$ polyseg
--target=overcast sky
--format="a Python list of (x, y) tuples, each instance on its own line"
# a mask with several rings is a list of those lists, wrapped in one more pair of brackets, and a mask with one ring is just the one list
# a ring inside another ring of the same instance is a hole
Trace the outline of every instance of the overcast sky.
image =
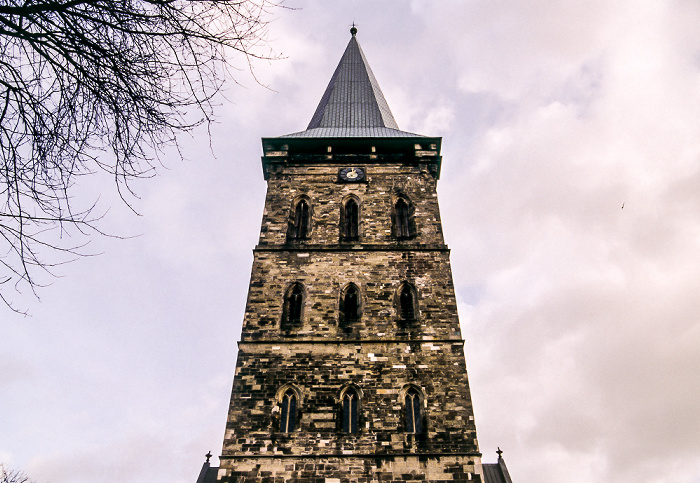
[(59, 268), (60, 278), (39, 291), (40, 301), (25, 293), (14, 300), (32, 314), (25, 319), (0, 307), (0, 460), (23, 469), (39, 483), (194, 483), (207, 451), (220, 454), (254, 245), (257, 240), (266, 187), (260, 168), (260, 138), (304, 130), (346, 46), (352, 21), (357, 22), (359, 41), (401, 129), (443, 138), (443, 170), (438, 186), (445, 236), (450, 247), (479, 440), (485, 462), (494, 462), (499, 445), (516, 483), (607, 482), (700, 483), (700, 234), (700, 1), (384, 1), (313, 2), (290, 0), (296, 10), (276, 10), (270, 29), (270, 46), (285, 59), (254, 64), (263, 88), (242, 71), (222, 102), (210, 142), (204, 130), (184, 142), (186, 162), (168, 154), (158, 177), (136, 184), (138, 217), (117, 201), (108, 177), (93, 178), (86, 191), (104, 189), (99, 205), (110, 210), (101, 227), (128, 240), (93, 238), (89, 250), (100, 254)]

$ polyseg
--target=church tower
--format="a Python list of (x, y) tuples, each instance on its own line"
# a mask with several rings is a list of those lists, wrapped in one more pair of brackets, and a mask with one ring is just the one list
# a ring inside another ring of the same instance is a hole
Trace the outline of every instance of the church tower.
[(306, 131), (263, 140), (262, 168), (268, 186), (259, 240), (254, 258), (224, 441), (216, 482), (237, 482), (481, 482), (485, 481), (476, 434), (448, 249), (443, 238), (436, 188), (441, 166), (441, 138), (401, 132), (360, 47), (353, 26), (352, 37)]

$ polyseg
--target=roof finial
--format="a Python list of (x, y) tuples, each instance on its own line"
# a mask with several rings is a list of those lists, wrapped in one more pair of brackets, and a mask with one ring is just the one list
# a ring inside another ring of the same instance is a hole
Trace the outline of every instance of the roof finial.
[(351, 28), (350, 31), (350, 32), (353, 37), (356, 35), (357, 31), (354, 20)]
[(209, 463), (212, 456), (211, 452), (210, 451), (205, 455), (206, 459), (206, 463)]
[(503, 451), (499, 448), (501, 447), (498, 447), (497, 454), (498, 454), (498, 458), (501, 459), (502, 457)]

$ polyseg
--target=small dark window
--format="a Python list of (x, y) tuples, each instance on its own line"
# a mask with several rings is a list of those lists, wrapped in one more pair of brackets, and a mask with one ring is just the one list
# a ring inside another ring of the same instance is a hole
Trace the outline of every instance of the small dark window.
[(414, 388), (412, 388), (407, 391), (405, 398), (405, 412), (406, 432), (415, 433), (422, 433), (422, 424), (420, 408), (420, 397), (418, 391)]
[(302, 285), (299, 283), (295, 283), (287, 292), (285, 296), (284, 304), (283, 323), (285, 324), (293, 325), (301, 323), (303, 303), (303, 298), (304, 298)]
[(280, 402), (281, 410), (280, 431), (286, 433), (292, 432), (295, 428), (297, 408), (297, 399), (296, 395), (292, 389), (288, 389), (284, 394), (281, 403)]
[(359, 240), (359, 208), (357, 203), (354, 199), (350, 199), (345, 204), (343, 208), (342, 227), (342, 235), (345, 240)]
[(297, 323), (301, 321), (301, 316), (303, 296), (302, 290), (300, 284), (295, 284), (290, 294), (289, 301), (289, 321)]
[(350, 322), (358, 320), (360, 317), (360, 296), (358, 288), (354, 284), (350, 284), (345, 290), (341, 297), (341, 316), (344, 322)]
[(399, 296), (399, 314), (401, 319), (405, 321), (411, 321), (415, 320), (415, 306), (414, 296), (413, 292), (409, 284), (404, 283), (401, 288)]
[(349, 389), (343, 394), (342, 407), (342, 431), (346, 433), (355, 433), (358, 431), (359, 403), (359, 398), (357, 393), (353, 389)]
[(410, 208), (407, 202), (403, 199), (399, 198), (395, 205), (395, 232), (397, 238), (410, 238), (411, 234), (411, 219)]
[(309, 234), (309, 206), (306, 200), (300, 200), (296, 206), (292, 223), (291, 236), (296, 239), (301, 239), (308, 238)]

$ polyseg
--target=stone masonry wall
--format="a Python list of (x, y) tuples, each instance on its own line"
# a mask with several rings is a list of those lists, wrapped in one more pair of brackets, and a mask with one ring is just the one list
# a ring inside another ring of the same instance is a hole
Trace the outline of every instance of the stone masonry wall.
[[(232, 398), (235, 409), (229, 413), (224, 454), (341, 454), (346, 452), (366, 454), (426, 452), (471, 453), (478, 451), (468, 383), (455, 384), (455, 380), (462, 372), (464, 356), (461, 342), (376, 342), (369, 343), (302, 343), (273, 345), (263, 344), (241, 344)], [(404, 431), (402, 390), (410, 384), (419, 387), (426, 396), (422, 406), (425, 434), (418, 435)], [(359, 431), (353, 434), (341, 433), (339, 421), (341, 390), (350, 383), (362, 391)], [(275, 397), (279, 389), (287, 384), (295, 386), (301, 393), (297, 428), (291, 433), (279, 432), (279, 410)]]
[[(424, 164), (378, 164), (366, 165), (367, 180), (358, 184), (338, 182), (338, 164), (276, 165), (269, 169), (268, 189), (259, 242), (256, 247), (221, 461), (220, 482), (309, 482), (340, 483), (384, 481), (481, 481), (481, 466), (448, 251), (443, 239), (434, 175)], [(415, 237), (398, 241), (392, 231), (392, 208), (398, 196), (408, 197), (414, 209)], [(349, 195), (360, 201), (360, 239), (349, 243), (340, 238), (340, 208)], [(342, 433), (340, 421), (341, 391), (351, 385), (360, 396), (358, 433)], [(292, 240), (287, 236), (295, 202), (303, 196), (311, 207), (311, 230), (307, 240)], [(297, 423), (293, 432), (280, 432), (279, 395), (290, 386), (298, 393)], [(406, 431), (404, 399), (409, 386), (419, 390), (423, 431), (417, 434)], [(301, 323), (282, 324), (285, 294), (295, 282), (304, 286)], [(350, 282), (360, 291), (360, 319), (341, 324), (340, 301), (342, 290)], [(409, 322), (399, 320), (398, 289), (405, 281), (416, 289), (416, 319)]]
[[(399, 194), (406, 196), (414, 204), (417, 233), (414, 239), (400, 242), (400, 246), (444, 246), (436, 189), (437, 181), (426, 167), (378, 164), (365, 166), (367, 182), (347, 183), (338, 182), (338, 166), (331, 165), (301, 166), (291, 166), (270, 176), (261, 228), (259, 247), (291, 245), (298, 247), (322, 246), (328, 248), (340, 244), (340, 214), (341, 202), (349, 195), (355, 195), (360, 201), (360, 241), (356, 245), (373, 245), (396, 246), (397, 242), (392, 236), (391, 212), (393, 203)], [(294, 202), (301, 196), (308, 196), (312, 212), (312, 231), (308, 240), (290, 242), (286, 237)]]
[[(448, 253), (440, 250), (432, 251), (261, 251), (257, 250), (255, 256), (241, 340), (287, 337), (298, 338), (389, 338), (404, 337), (445, 339), (461, 337)], [(285, 292), (295, 282), (303, 283), (304, 293), (302, 324), (290, 331), (283, 330), (281, 325)], [(341, 329), (339, 325), (339, 307), (341, 291), (349, 282), (358, 286), (361, 296), (361, 318)], [(415, 286), (417, 294), (417, 321), (407, 328), (398, 322), (397, 292), (402, 281), (407, 281)]]
[(244, 458), (237, 458), (234, 464), (223, 465), (219, 471), (219, 481), (230, 483), (280, 483), (284, 482), (307, 483), (366, 483), (373, 482), (396, 483), (428, 482), (439, 483), (481, 483), (483, 479), (477, 458), (460, 456), (422, 457), (409, 456), (393, 457), (359, 458), (349, 457), (299, 458), (266, 458), (262, 459)]

